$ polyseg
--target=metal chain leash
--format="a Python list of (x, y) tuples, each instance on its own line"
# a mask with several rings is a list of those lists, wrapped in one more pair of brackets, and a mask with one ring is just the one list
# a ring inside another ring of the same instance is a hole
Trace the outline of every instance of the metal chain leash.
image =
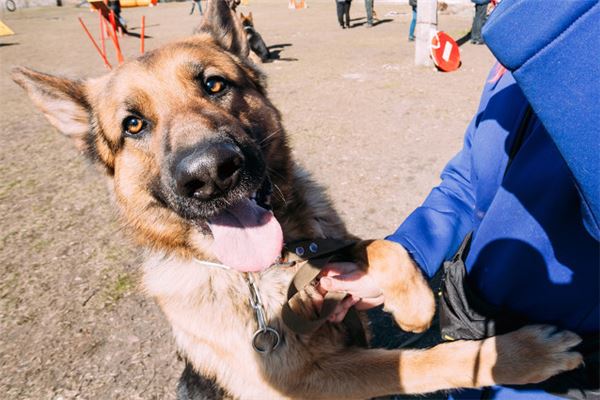
[[(258, 329), (254, 333), (252, 339), (252, 345), (255, 351), (262, 354), (268, 354), (277, 348), (280, 342), (280, 335), (277, 330), (267, 325), (266, 313), (261, 299), (259, 290), (256, 284), (254, 277), (251, 272), (244, 275), (250, 291), (250, 304), (254, 311), (258, 325)], [(264, 347), (260, 345), (265, 342), (271, 344)]]

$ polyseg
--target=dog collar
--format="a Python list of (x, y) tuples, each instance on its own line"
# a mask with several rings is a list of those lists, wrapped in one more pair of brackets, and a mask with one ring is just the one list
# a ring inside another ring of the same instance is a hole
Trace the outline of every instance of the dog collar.
[[(247, 272), (238, 271), (226, 265), (209, 261), (193, 258), (194, 262), (204, 267), (213, 268), (238, 272), (243, 274)], [(257, 273), (261, 274), (274, 268), (291, 267), (295, 266), (298, 261), (294, 260), (285, 261), (288, 259), (282, 256), (267, 268), (264, 270)], [(284, 249), (285, 252), (285, 246)]]
[(223, 264), (211, 262), (194, 258), (193, 257), (193, 261), (198, 264), (204, 266), (204, 267), (217, 268), (225, 270), (233, 270), (232, 268)]
[[(205, 267), (237, 272), (242, 274), (249, 290), (249, 302), (255, 314), (256, 321), (258, 326), (252, 337), (251, 344), (254, 350), (260, 354), (269, 354), (277, 348), (281, 340), (281, 335), (278, 330), (268, 325), (267, 320), (266, 313), (258, 286), (255, 280), (254, 273), (238, 271), (224, 264), (201, 260), (193, 258), (194, 262)], [(297, 261), (284, 261), (284, 257), (280, 257), (279, 259), (265, 270), (258, 273), (259, 274), (277, 267), (290, 267), (295, 265)]]
[[(323, 307), (318, 319), (311, 320), (294, 312), (290, 305), (292, 298), (297, 295), (319, 275), (322, 268), (339, 255), (348, 251), (356, 242), (352, 240), (322, 239), (293, 241), (284, 245), (284, 254), (274, 263), (266, 269), (256, 274), (261, 274), (274, 268), (283, 267), (290, 267), (302, 264), (289, 285), (287, 293), (287, 300), (282, 307), (282, 318), (285, 325), (294, 332), (298, 334), (310, 334), (324, 324), (340, 302), (345, 298), (346, 293), (329, 292), (325, 297)], [(251, 343), (254, 350), (261, 354), (269, 354), (277, 348), (280, 342), (281, 335), (278, 330), (268, 325), (265, 311), (257, 284), (253, 273), (237, 271), (232, 268), (222, 264), (201, 260), (193, 258), (195, 262), (203, 266), (225, 270), (232, 270), (242, 274), (249, 288), (250, 304), (255, 314), (258, 327), (252, 337)], [(351, 309), (343, 320), (354, 344), (363, 347), (367, 347), (367, 340), (359, 317), (355, 310)]]
[[(205, 267), (214, 268), (238, 272), (242, 274), (249, 290), (249, 302), (255, 314), (256, 321), (258, 326), (252, 337), (251, 343), (253, 348), (257, 353), (264, 354), (268, 354), (275, 350), (279, 345), (281, 338), (279, 331), (267, 324), (266, 312), (262, 300), (259, 289), (255, 281), (254, 274), (249, 272), (241, 272), (223, 264), (193, 258), (194, 262)], [(267, 268), (267, 270), (279, 264), (276, 263)]]

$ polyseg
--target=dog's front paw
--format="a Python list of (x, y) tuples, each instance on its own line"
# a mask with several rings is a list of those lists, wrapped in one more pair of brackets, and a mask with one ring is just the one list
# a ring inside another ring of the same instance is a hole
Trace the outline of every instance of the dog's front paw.
[(435, 311), (435, 300), (432, 292), (418, 267), (414, 263), (405, 249), (399, 244), (385, 240), (375, 240), (366, 245), (366, 252), (368, 273), (372, 275), (382, 290), (384, 298), (384, 309), (392, 314), (398, 325), (404, 330), (410, 332), (421, 332), (429, 328)]
[(558, 331), (555, 327), (544, 325), (531, 325), (510, 333), (493, 338), (496, 344), (497, 361), (492, 369), (493, 381), (502, 384), (525, 384), (541, 382), (559, 373), (577, 368), (582, 364), (583, 359), (581, 354), (570, 350), (581, 342), (581, 338), (575, 333), (568, 331)]

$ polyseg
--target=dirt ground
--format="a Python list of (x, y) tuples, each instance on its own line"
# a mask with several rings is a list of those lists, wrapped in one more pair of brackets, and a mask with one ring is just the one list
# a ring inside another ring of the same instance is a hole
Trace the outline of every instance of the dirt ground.
[[(101, 175), (79, 155), (68, 140), (56, 133), (25, 97), (24, 93), (10, 80), (9, 72), (12, 66), (25, 65), (42, 71), (75, 77), (101, 75), (105, 69), (75, 18), (80, 15), (94, 32), (98, 32), (98, 18), (84, 8), (27, 9), (0, 16), (17, 34), (0, 38), (0, 222), (0, 399), (172, 399), (181, 367), (168, 326), (154, 303), (144, 297), (137, 286), (138, 252), (122, 233), (114, 216)], [(381, 237), (391, 232), (423, 200), (447, 160), (460, 148), (463, 132), (475, 110), (482, 85), (494, 59), (484, 46), (463, 45), (461, 70), (447, 74), (413, 66), (413, 44), (407, 41), (410, 7), (378, 2), (375, 8), (382, 22), (370, 30), (363, 27), (365, 11), (362, 1), (353, 2), (351, 14), (357, 27), (343, 31), (336, 23), (334, 0), (312, 0), (307, 10), (291, 11), (283, 0), (250, 0), (251, 7), (257, 28), (269, 45), (282, 45), (281, 60), (263, 66), (269, 77), (271, 99), (280, 109), (297, 158), (326, 187), (352, 232), (365, 237)], [(191, 2), (162, 4), (155, 8), (124, 9), (123, 16), (136, 28), (142, 15), (147, 17), (147, 50), (190, 33), (199, 20), (198, 14), (190, 15)], [(469, 31), (471, 13), (439, 16), (439, 27), (457, 38)], [(139, 40), (132, 37), (123, 38), (124, 54), (129, 58), (138, 55)]]

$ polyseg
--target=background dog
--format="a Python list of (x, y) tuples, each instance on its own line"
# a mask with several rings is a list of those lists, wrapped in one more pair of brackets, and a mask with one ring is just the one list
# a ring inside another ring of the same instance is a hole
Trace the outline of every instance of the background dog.
[[(219, 393), (239, 398), (367, 398), (397, 393), (423, 393), (444, 389), (538, 382), (561, 371), (577, 367), (582, 357), (568, 350), (580, 341), (576, 335), (536, 326), (481, 341), (445, 343), (428, 350), (398, 350), (366, 349), (350, 346), (345, 326), (328, 322), (311, 335), (296, 335), (281, 322), (281, 308), (295, 268), (265, 268), (281, 251), (281, 240), (351, 237), (323, 193), (293, 162), (278, 112), (266, 96), (263, 76), (247, 58), (249, 49), (241, 24), (225, 1), (210, 1), (205, 22), (196, 36), (163, 47), (127, 63), (103, 77), (78, 82), (22, 69), (15, 70), (14, 77), (56, 128), (73, 139), (77, 147), (100, 166), (109, 181), (123, 223), (149, 254), (144, 266), (144, 287), (155, 298), (171, 324), (178, 345), (196, 373), (213, 379), (220, 388)], [(433, 297), (417, 267), (402, 269), (395, 267), (403, 248), (385, 241), (361, 242), (355, 250), (361, 268), (369, 268), (385, 293), (386, 305), (402, 328), (416, 332), (428, 327), (433, 311)], [(245, 278), (249, 273), (256, 279), (269, 325), (281, 333), (281, 344), (270, 354), (262, 355), (252, 350), (251, 341), (257, 325)], [(257, 196), (270, 179), (274, 189), (270, 202), (273, 214), (257, 204)], [(296, 306), (299, 312), (315, 315), (310, 296)], [(213, 268), (210, 263), (225, 263), (233, 269)]]
[(253, 23), (252, 11), (246, 16), (242, 13), (240, 13), (241, 22), (249, 44), (251, 50), (259, 57), (262, 62), (266, 62), (271, 59), (271, 54), (262, 37), (256, 30)]

